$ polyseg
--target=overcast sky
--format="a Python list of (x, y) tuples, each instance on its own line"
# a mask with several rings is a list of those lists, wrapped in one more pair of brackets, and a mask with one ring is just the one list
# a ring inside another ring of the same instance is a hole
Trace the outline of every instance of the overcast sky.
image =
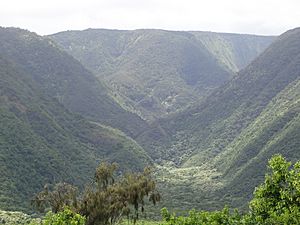
[(149, 28), (154, 28), (174, 30), (199, 30), (223, 32), (245, 33), (271, 35), (277, 35), (289, 29), (300, 26), (300, 0), (0, 0), (0, 26), (11, 26), (24, 28), (42, 34), (49, 34), (67, 30), (80, 30), (90, 28), (128, 29)]

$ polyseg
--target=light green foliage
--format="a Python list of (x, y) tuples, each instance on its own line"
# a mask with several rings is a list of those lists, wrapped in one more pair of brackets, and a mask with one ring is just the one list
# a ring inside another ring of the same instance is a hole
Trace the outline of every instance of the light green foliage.
[(21, 212), (8, 211), (4, 211), (0, 210), (0, 224), (11, 225), (23, 225), (32, 223), (34, 224), (38, 224), (40, 220), (41, 219), (34, 219), (28, 215)]
[(174, 214), (170, 214), (166, 208), (162, 209), (163, 224), (166, 225), (199, 225), (203, 224), (216, 225), (234, 225), (241, 224), (242, 218), (236, 210), (234, 213), (230, 213), (228, 208), (226, 206), (224, 209), (220, 211), (210, 212), (204, 211), (200, 212), (196, 212), (195, 210), (190, 211), (188, 216), (177, 216)]
[(250, 211), (245, 214), (241, 214), (235, 211), (232, 214), (227, 206), (222, 211), (203, 211), (197, 212), (194, 210), (190, 211), (188, 216), (177, 216), (168, 212), (167, 208), (163, 208), (161, 212), (163, 219), (165, 225), (197, 225), (201, 224), (220, 225), (235, 225), (239, 224), (250, 225), (254, 224), (275, 225), (288, 225), (293, 224), (295, 225), (300, 223), (300, 161), (296, 162), (293, 167), (291, 162), (286, 161), (281, 155), (274, 155), (269, 161), (269, 165), (270, 173), (266, 174), (265, 181), (255, 190), (254, 197), (249, 203)]
[[(85, 221), (86, 221), (85, 217), (84, 217), (79, 214), (75, 213), (71, 210), (67, 208), (64, 209), (64, 210), (55, 214), (54, 214), (51, 212), (47, 213), (46, 217), (45, 217), (41, 223), (43, 225), (85, 225)], [(35, 223), (31, 223), (31, 225), (35, 225)]]
[(254, 199), (250, 202), (250, 206), (251, 212), (257, 221), (266, 224), (300, 224), (300, 160), (291, 167), (291, 163), (286, 161), (283, 157), (279, 155), (275, 155), (269, 162), (269, 168), (271, 171), (271, 173), (266, 175), (264, 183), (257, 188), (254, 194)]

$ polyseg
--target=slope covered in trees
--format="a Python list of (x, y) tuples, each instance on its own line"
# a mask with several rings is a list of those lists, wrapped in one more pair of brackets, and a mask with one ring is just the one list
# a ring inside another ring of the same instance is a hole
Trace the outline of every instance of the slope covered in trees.
[[(70, 84), (72, 80), (77, 85), (76, 76), (72, 77), (72, 71), (79, 76), (89, 74), (86, 70), (78, 71), (78, 67), (82, 68), (75, 60), (51, 46), (51, 42), (29, 32), (17, 29), (1, 29), (0, 86), (0, 182), (0, 207), (4, 209), (19, 209), (28, 210), (31, 197), (46, 183), (65, 181), (81, 186), (90, 179), (97, 164), (103, 160), (118, 161), (123, 169), (129, 169), (139, 170), (151, 162), (150, 158), (136, 142), (120, 131), (98, 123), (89, 121), (78, 114), (74, 114), (64, 106), (73, 109), (71, 105), (76, 103), (75, 99), (62, 102), (58, 95), (67, 99), (75, 96), (68, 95), (68, 91), (74, 93), (80, 90), (84, 92), (84, 86), (79, 90)], [(67, 64), (61, 63), (66, 57)], [(78, 99), (78, 108), (81, 103)], [(111, 109), (117, 106), (112, 105)], [(43, 48), (44, 44), (48, 48)]]
[[(0, 73), (1, 77), (0, 86), (0, 120), (1, 125), (0, 142), (0, 207), (26, 209), (30, 198), (44, 183), (66, 181), (81, 186), (90, 178), (95, 167), (100, 160), (116, 161), (125, 169), (129, 168), (138, 170), (154, 160), (158, 163), (156, 172), (164, 198), (162, 204), (177, 209), (197, 208), (214, 209), (220, 208), (225, 203), (241, 207), (250, 198), (254, 187), (262, 180), (267, 159), (275, 153), (281, 153), (289, 159), (299, 158), (299, 112), (300, 30), (296, 29), (283, 34), (261, 55), (235, 76), (236, 71), (243, 67), (271, 41), (273, 37), (263, 37), (203, 32), (174, 32), (155, 30), (121, 31), (101, 30), (88, 30), (80, 32), (65, 32), (49, 37), (42, 37), (24, 30), (0, 28)], [(133, 111), (150, 120), (168, 115), (154, 122), (150, 127)], [(76, 59), (66, 53), (63, 48), (86, 65), (94, 74), (85, 69)], [(54, 42), (59, 41), (60, 49)]]
[[(197, 134), (204, 134), (197, 137), (207, 140), (212, 144), (209, 140), (215, 140), (212, 146), (205, 145), (204, 148), (209, 149), (218, 148), (219, 143), (223, 149), (221, 141), (226, 145), (239, 135), (242, 130), (246, 128), (256, 119), (261, 115), (264, 110), (268, 110), (269, 105), (272, 101), (276, 101), (276, 96), (281, 93), (281, 96), (292, 95), (287, 104), (288, 110), (292, 110), (295, 106), (297, 110), (298, 99), (297, 96), (299, 89), (296, 84), (299, 79), (299, 57), (300, 53), (299, 42), (300, 31), (297, 29), (288, 32), (279, 37), (276, 42), (269, 47), (266, 51), (244, 70), (239, 73), (239, 76), (234, 79), (228, 84), (221, 88), (207, 99), (205, 103), (194, 109), (189, 112), (190, 114), (184, 122), (198, 125), (191, 131)], [(281, 112), (285, 108), (280, 108)], [(264, 124), (267, 121), (263, 120)], [(293, 92), (294, 94), (288, 93)]]
[(57, 99), (61, 103), (69, 110), (85, 116), (91, 119), (105, 124), (120, 129), (131, 136), (134, 136), (146, 128), (146, 123), (136, 115), (125, 110), (114, 100), (109, 91), (101, 82), (95, 78), (93, 74), (86, 69), (75, 59), (63, 51), (59, 49), (55, 43), (49, 39), (24, 30), (12, 28), (0, 28), (0, 49), (2, 57), (7, 59), (20, 65), (24, 71), (28, 73), (35, 82), (43, 88), (44, 94)]
[(275, 37), (269, 36), (262, 36), (242, 34), (221, 33), (207, 32), (196, 31), (190, 32), (215, 56), (218, 61), (226, 65), (231, 71), (237, 72), (242, 69), (243, 69), (249, 64), (261, 53), (272, 43)]
[(92, 71), (112, 89), (117, 99), (126, 107), (136, 112), (146, 119), (151, 120), (179, 111), (200, 100), (214, 89), (233, 77), (235, 72), (247, 64), (270, 44), (273, 39), (272, 37), (262, 37), (247, 35), (239, 35), (221, 34), (206, 32), (181, 32), (158, 30), (142, 30), (128, 31), (92, 29), (81, 31), (68, 31), (49, 36), (54, 40), (65, 50), (76, 58)]

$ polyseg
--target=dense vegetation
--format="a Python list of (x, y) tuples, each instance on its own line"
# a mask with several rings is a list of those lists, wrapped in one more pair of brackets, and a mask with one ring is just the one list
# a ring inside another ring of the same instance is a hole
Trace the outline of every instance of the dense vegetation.
[(248, 65), (260, 54), (271, 44), (275, 37), (267, 36), (261, 36), (242, 34), (219, 33), (209, 32), (193, 31), (192, 33), (216, 58), (220, 62), (230, 69), (232, 71), (237, 72), (244, 68)]
[[(263, 181), (266, 161), (275, 153), (281, 153), (290, 160), (299, 159), (300, 100), (300, 29), (291, 30), (281, 36), (265, 51), (248, 66), (235, 74), (235, 72), (247, 64), (272, 41), (273, 37), (264, 37), (203, 32), (174, 32), (155, 30), (121, 31), (99, 30), (88, 30), (80, 32), (64, 32), (50, 37), (42, 37), (30, 32), (13, 28), (0, 28), (0, 125), (0, 207), (4, 209), (30, 211), (29, 198), (46, 183), (68, 182), (82, 191), (84, 185), (90, 181), (95, 167), (101, 161), (117, 162), (121, 165), (120, 174), (129, 169), (137, 171), (154, 162), (158, 185), (164, 197), (159, 205), (151, 209), (151, 214), (165, 206), (176, 212), (193, 208), (211, 210), (219, 210), (226, 204), (241, 209), (242, 214), (233, 214), (226, 209), (213, 213), (194, 213), (194, 217), (227, 217), (233, 219), (244, 219), (254, 187)], [(270, 218), (285, 221), (274, 211), (263, 211)], [(95, 196), (98, 190), (95, 186), (91, 186), (90, 196)], [(153, 121), (150, 127), (140, 116)], [(68, 52), (85, 64), (87, 68), (63, 50)]]
[[(200, 208), (207, 207), (213, 209), (219, 208), (219, 202), (233, 205), (237, 207), (246, 207), (246, 202), (252, 197), (252, 189), (263, 179), (264, 167), (269, 157), (276, 153), (281, 153), (290, 159), (299, 158), (299, 132), (300, 104), (299, 100), (300, 30), (296, 29), (287, 32), (281, 36), (258, 58), (229, 82), (218, 89), (198, 105), (171, 117), (157, 121), (153, 128), (139, 137), (139, 141), (150, 150), (149, 154), (162, 165), (160, 173), (168, 198), (172, 199), (172, 206), (176, 206), (180, 209), (184, 205), (180, 199), (184, 196), (186, 208), (196, 205)], [(203, 193), (198, 199), (193, 193)], [(173, 164), (178, 165), (174, 169)]]
[[(300, 204), (299, 200), (300, 194), (300, 161), (296, 162), (293, 166), (291, 162), (286, 161), (281, 155), (275, 155), (269, 161), (269, 170), (265, 177), (265, 181), (259, 187), (255, 189), (254, 197), (249, 203), (249, 212), (245, 213), (240, 213), (236, 210), (232, 211), (227, 207), (219, 211), (202, 211), (198, 212), (195, 210), (190, 211), (188, 215), (182, 216), (178, 216), (164, 208), (161, 211), (163, 221), (159, 222), (149, 222), (145, 224), (178, 225), (198, 225), (202, 224), (229, 225), (245, 225), (264, 224), (268, 225), (287, 224), (299, 224), (300, 220)], [(121, 196), (128, 194), (128, 202), (133, 205), (143, 203), (143, 197), (149, 193), (145, 190), (153, 191), (154, 183), (148, 184), (152, 182), (148, 177), (148, 172), (137, 176), (143, 179), (131, 179), (125, 178), (126, 182), (121, 181), (116, 187), (113, 183), (112, 174), (115, 169), (114, 165), (103, 164), (98, 167), (95, 175), (96, 191), (92, 194), (84, 197), (79, 204), (72, 195), (66, 195), (66, 189), (61, 189), (59, 194), (57, 189), (53, 192), (42, 192), (37, 196), (43, 200), (50, 195), (50, 200), (55, 200), (53, 206), (57, 206), (57, 203), (62, 203), (59, 209), (55, 207), (55, 214), (49, 212), (41, 224), (47, 225), (72, 224), (82, 225), (85, 224), (119, 224), (122, 219), (122, 211), (124, 216), (129, 212), (123, 209), (126, 205), (117, 203), (123, 201)], [(92, 204), (93, 208), (89, 208), (90, 212), (86, 211), (86, 204)], [(110, 194), (110, 198), (105, 199), (106, 192)], [(116, 191), (116, 189), (123, 189), (123, 192)], [(136, 175), (133, 174), (128, 177), (135, 177)], [(36, 220), (30, 224), (37, 224)], [(134, 199), (139, 199), (136, 204)], [(79, 210), (82, 205), (84, 210)], [(84, 203), (79, 207), (76, 205)], [(138, 207), (133, 206), (137, 211)], [(120, 195), (116, 199), (115, 195)], [(101, 197), (101, 201), (97, 200)], [(75, 213), (78, 209), (79, 213)], [(136, 219), (132, 222), (136, 223)], [(140, 194), (136, 193), (137, 190)]]
[(38, 221), (33, 221), (29, 224), (32, 225), (36, 225), (40, 224), (47, 225), (85, 225), (86, 223), (86, 218), (75, 212), (67, 208), (66, 207), (63, 211), (59, 212), (56, 214), (49, 212), (43, 220), (42, 222)]
[[(29, 210), (29, 200), (34, 192), (40, 189), (46, 183), (65, 181), (81, 186), (89, 180), (98, 162), (104, 160), (119, 162), (123, 170), (131, 169), (140, 170), (150, 163), (151, 159), (137, 143), (120, 131), (86, 119), (69, 111), (53, 92), (60, 88), (64, 91), (71, 90), (75, 92), (80, 91), (75, 87), (59, 87), (54, 84), (64, 84), (64, 76), (75, 76), (69, 78), (69, 83), (80, 84), (75, 80), (76, 76), (72, 72), (72, 65), (75, 65), (74, 72), (78, 70), (78, 62), (49, 44), (49, 41), (29, 32), (17, 29), (0, 29), (1, 54), (0, 59), (0, 122), (1, 126), (0, 137), (0, 205), (1, 209), (8, 209)], [(45, 54), (50, 53), (43, 63), (37, 62), (43, 58), (40, 54)], [(90, 75), (85, 69), (76, 75)], [(65, 69), (62, 63), (64, 58), (69, 58)], [(126, 112), (124, 116), (119, 116), (126, 119)], [(101, 98), (100, 94), (97, 98)]]
[(0, 46), (1, 56), (7, 60), (18, 65), (23, 72), (25, 73), (37, 84), (44, 94), (51, 98), (55, 98), (69, 110), (80, 114), (90, 119), (112, 127), (120, 129), (128, 135), (134, 137), (146, 128), (147, 124), (138, 116), (123, 109), (110, 95), (109, 91), (102, 82), (95, 78), (93, 74), (84, 67), (76, 60), (65, 52), (59, 49), (55, 43), (49, 39), (24, 30), (12, 28), (0, 28)]
[(235, 72), (248, 64), (271, 43), (273, 37), (262, 37), (247, 35), (235, 35), (206, 32), (176, 32), (160, 30), (144, 30), (126, 31), (95, 29), (89, 29), (82, 31), (72, 31), (62, 32), (49, 37), (55, 41), (65, 50), (93, 72), (100, 80), (105, 81), (122, 104), (132, 110), (138, 113), (144, 118), (151, 120), (179, 111), (200, 100), (214, 89), (230, 79)]

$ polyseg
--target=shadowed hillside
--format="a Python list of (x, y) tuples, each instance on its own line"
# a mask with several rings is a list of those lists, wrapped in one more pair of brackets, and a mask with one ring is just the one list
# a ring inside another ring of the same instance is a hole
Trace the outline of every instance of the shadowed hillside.
[(13, 29), (0, 29), (0, 50), (3, 57), (19, 64), (25, 72), (31, 75), (32, 79), (43, 88), (45, 94), (56, 99), (71, 111), (79, 113), (91, 119), (122, 130), (130, 136), (134, 136), (142, 131), (147, 125), (143, 120), (136, 115), (123, 109), (109, 94), (109, 90), (75, 59), (63, 51), (58, 48), (54, 42), (47, 38), (42, 37), (28, 31)]
[[(151, 162), (150, 158), (136, 142), (120, 131), (95, 122), (91, 122), (78, 114), (73, 113), (64, 107), (76, 108), (76, 101), (71, 99), (76, 90), (70, 90), (77, 87), (72, 86), (69, 81), (76, 80), (76, 75), (90, 75), (85, 69), (77, 70), (83, 68), (72, 58), (51, 46), (51, 42), (29, 32), (17, 29), (1, 29), (0, 44), (1, 48), (0, 65), (0, 161), (0, 208), (7, 209), (29, 210), (30, 198), (47, 183), (55, 183), (61, 181), (66, 181), (81, 187), (90, 180), (98, 163), (103, 160), (119, 162), (122, 170), (132, 169), (138, 171)], [(77, 91), (85, 92), (84, 85)], [(66, 66), (61, 61), (66, 58)], [(117, 107), (113, 103), (111, 108)], [(80, 99), (77, 103), (80, 107)], [(74, 85), (79, 85), (76, 81)], [(65, 95), (67, 100), (63, 100)]]
[(219, 61), (227, 66), (231, 70), (235, 72), (245, 68), (249, 64), (261, 53), (271, 44), (275, 37), (271, 36), (262, 36), (243, 34), (220, 33), (210, 32), (205, 32), (197, 31), (195, 32), (191, 32), (217, 59)]

